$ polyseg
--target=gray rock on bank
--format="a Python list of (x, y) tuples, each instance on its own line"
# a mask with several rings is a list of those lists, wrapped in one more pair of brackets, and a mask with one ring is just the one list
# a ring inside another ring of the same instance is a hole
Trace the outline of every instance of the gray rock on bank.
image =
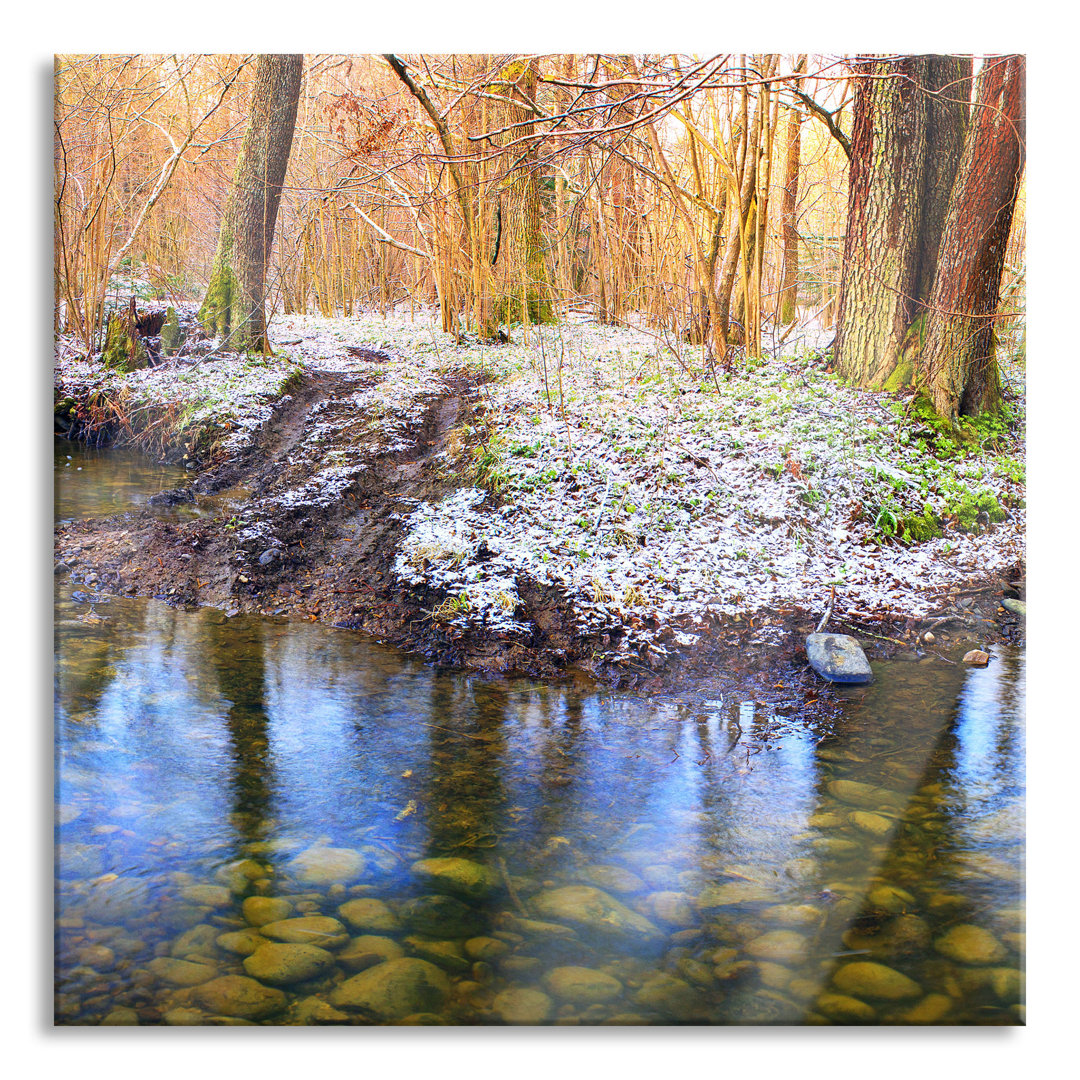
[(833, 682), (853, 684), (862, 684), (872, 681), (873, 675), (865, 654), (855, 639), (847, 635), (824, 633), (813, 633), (806, 638), (806, 651), (810, 666), (822, 677)]

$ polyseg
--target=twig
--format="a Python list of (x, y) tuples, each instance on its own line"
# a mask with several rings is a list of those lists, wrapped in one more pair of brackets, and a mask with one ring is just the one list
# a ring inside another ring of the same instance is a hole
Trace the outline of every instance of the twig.
[(828, 622), (833, 610), (835, 598), (835, 585), (830, 588), (830, 599), (826, 610), (818, 624), (815, 633), (821, 633)]
[(506, 867), (505, 860), (501, 857), (497, 857), (496, 862), (509, 896), (514, 905), (524, 918), (530, 918), (529, 913), (523, 904), (512, 883)]

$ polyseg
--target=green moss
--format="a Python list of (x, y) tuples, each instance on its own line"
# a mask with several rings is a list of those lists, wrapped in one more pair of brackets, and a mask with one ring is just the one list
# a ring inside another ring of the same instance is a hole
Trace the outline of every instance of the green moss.
[(167, 317), (161, 331), (162, 354), (169, 355), (175, 354), (184, 340), (177, 314), (174, 307), (170, 306), (167, 309)]
[(980, 513), (984, 513), (992, 524), (1005, 520), (1006, 514), (995, 495), (985, 490), (965, 493), (957, 503), (950, 504), (948, 512), (956, 515), (959, 528), (965, 531), (971, 531), (977, 523)]
[(128, 317), (115, 314), (109, 317), (106, 335), (106, 340), (101, 355), (102, 362), (106, 367), (125, 373), (146, 367), (149, 361), (146, 349), (137, 333), (130, 332)]
[(908, 544), (919, 544), (943, 535), (941, 527), (936, 516), (928, 506), (921, 515), (911, 514), (902, 517), (899, 522), (899, 532), (902, 539)]

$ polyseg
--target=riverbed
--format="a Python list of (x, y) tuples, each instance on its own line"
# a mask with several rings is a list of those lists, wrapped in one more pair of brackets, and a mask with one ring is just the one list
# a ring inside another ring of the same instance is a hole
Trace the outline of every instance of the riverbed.
[[(932, 656), (876, 662), (874, 684), (797, 696), (720, 672), (674, 694), (647, 696), (576, 681), (487, 678), (419, 661), (350, 631), (305, 622), (113, 596), (61, 574), (56, 579), (56, 1021), (61, 1024), (853, 1024), (1018, 1024), (1024, 1021), (1024, 652), (996, 645), (987, 669), (970, 669)], [(85, 456), (57, 456), (57, 517), (124, 512), (173, 481), (150, 463)]]

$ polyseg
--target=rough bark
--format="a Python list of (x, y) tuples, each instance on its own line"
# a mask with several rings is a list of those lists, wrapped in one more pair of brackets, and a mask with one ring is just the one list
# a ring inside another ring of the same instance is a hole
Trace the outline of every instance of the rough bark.
[(949, 202), (919, 362), (919, 373), (929, 389), (936, 412), (949, 419), (996, 409), (1000, 403), (1000, 384), (995, 354), (993, 321), (997, 310), (1006, 248), (1025, 162), (1026, 138), (1025, 94), (1026, 68), (1024, 56), (1013, 55), (988, 59), (979, 73), (975, 111)]
[[(551, 312), (550, 290), (543, 253), (539, 168), (535, 143), (518, 141), (533, 134), (535, 125), (529, 122), (533, 114), (525, 105), (507, 102), (499, 109), (501, 125), (522, 124), (496, 139), (500, 145), (515, 142), (504, 150), (502, 165), (503, 180), (499, 186), (497, 212), (500, 225), (500, 236), (494, 261), (496, 294), (495, 309), (503, 322), (550, 322)], [(490, 90), (508, 98), (535, 100), (538, 81), (538, 63), (535, 57), (525, 61), (515, 61), (505, 66)]]
[(908, 56), (898, 59), (865, 58), (856, 63), (856, 90), (849, 183), (848, 216), (840, 294), (836, 354), (839, 372), (860, 386), (889, 386), (904, 355), (905, 337), (928, 298), (948, 198), (967, 121), (967, 99), (962, 90), (965, 62), (955, 57)]
[[(779, 324), (788, 324), (794, 321), (796, 314), (798, 286), (799, 262), (797, 215), (799, 171), (801, 147), (801, 115), (797, 110), (789, 108), (786, 135), (785, 168), (781, 206), (781, 223), (783, 247), (783, 263), (779, 318)], [(800, 73), (806, 70), (807, 57), (804, 53), (795, 64), (795, 72)]]
[(266, 271), (273, 244), (277, 214), (292, 142), (301, 84), (303, 59), (301, 55), (275, 54), (258, 57), (249, 119), (238, 158), (232, 189), (223, 218), (211, 278), (199, 316), (207, 332), (221, 337), (229, 348), (239, 351), (269, 351), (265, 325)]

